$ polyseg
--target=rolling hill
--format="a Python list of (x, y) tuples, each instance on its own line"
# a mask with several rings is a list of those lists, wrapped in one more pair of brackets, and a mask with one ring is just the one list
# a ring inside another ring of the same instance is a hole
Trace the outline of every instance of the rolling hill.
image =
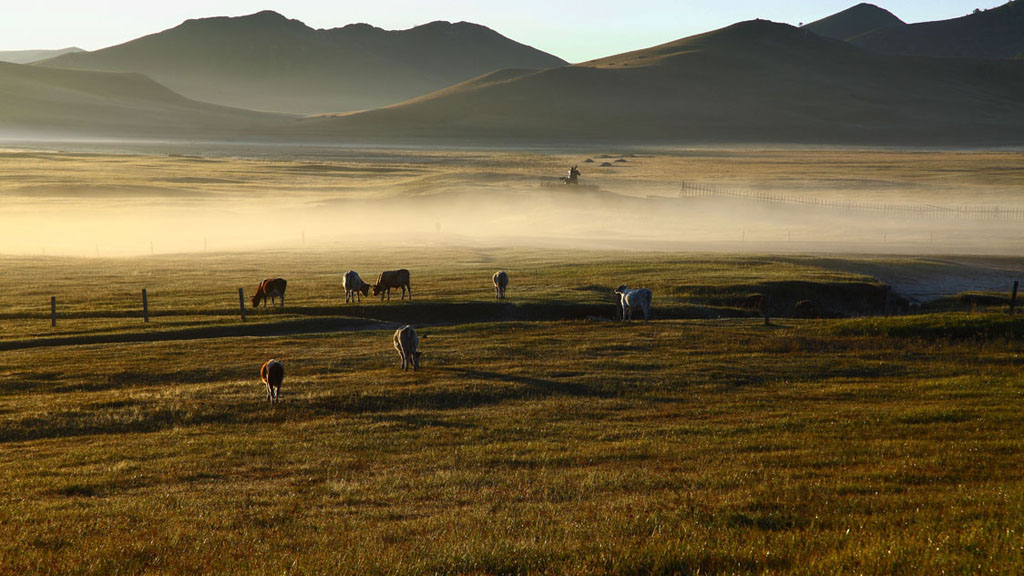
[(845, 41), (880, 28), (907, 26), (904, 22), (890, 12), (872, 4), (862, 3), (817, 21), (807, 24), (802, 27), (822, 36)]
[(1024, 58), (1024, 1), (1015, 1), (987, 10), (979, 11), (963, 17), (949, 20), (911, 24), (906, 26), (879, 28), (849, 39), (854, 45), (880, 53), (940, 57), (974, 58), (997, 59)]
[(261, 137), (279, 133), (295, 124), (292, 117), (229, 108), (189, 100), (140, 74), (131, 74), (57, 69), (0, 62), (0, 137), (15, 138), (61, 137), (160, 138), (211, 139)]
[(234, 107), (307, 114), (367, 109), (397, 103), (504, 67), (545, 68), (566, 65), (561, 59), (513, 41), (485, 27), (468, 23), (435, 22), (404, 31), (388, 31), (362, 24), (327, 30), (316, 30), (269, 10), (244, 17), (224, 17), (189, 20), (174, 28), (102, 50), (60, 56), (41, 63), (51, 67), (142, 73), (190, 98)]
[(402, 139), (434, 139), (465, 142), (578, 142), (615, 141), (693, 143), (762, 142), (959, 145), (981, 145), (1024, 142), (1024, 62), (953, 60), (882, 56), (787, 25), (750, 20), (719, 30), (655, 47), (567, 67), (540, 71), (516, 70), (493, 73), (399, 105), (361, 113), (307, 118), (300, 123), (306, 133), (347, 140)]
[(82, 52), (82, 48), (72, 47), (67, 48), (52, 50), (30, 50), (8, 51), (0, 51), (0, 62), (6, 62), (22, 64), (32, 63), (38, 61), (52, 58), (69, 53)]

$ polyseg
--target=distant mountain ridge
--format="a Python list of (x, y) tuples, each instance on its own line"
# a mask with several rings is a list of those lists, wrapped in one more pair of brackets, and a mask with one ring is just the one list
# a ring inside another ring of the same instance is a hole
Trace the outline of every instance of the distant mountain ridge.
[(50, 50), (29, 50), (7, 51), (0, 51), (0, 62), (5, 62), (21, 64), (27, 64), (69, 53), (82, 52), (83, 50), (77, 47), (67, 47), (69, 48)]
[(904, 22), (890, 12), (873, 4), (861, 3), (840, 12), (814, 22), (805, 25), (802, 27), (825, 37), (847, 41), (853, 38), (880, 28), (907, 26)]
[[(1024, 145), (1024, 61), (939, 58), (879, 54), (790, 25), (754, 20), (653, 47), (574, 65), (540, 70), (532, 68), (500, 69), (398, 104), (369, 111), (296, 118), (209, 105), (185, 98), (143, 75), (72, 70), (9, 64), (0, 65), (0, 135), (46, 131), (91, 136), (342, 143), (352, 145), (464, 145), (635, 144), (759, 144), (961, 146)], [(280, 29), (293, 27), (303, 37), (302, 24), (282, 24), (270, 18), (277, 39), (288, 34)], [(383, 32), (357, 26), (359, 35), (374, 37)], [(275, 67), (275, 62), (260, 60), (259, 66)]]
[(467, 23), (435, 22), (407, 30), (387, 31), (367, 25), (355, 25), (319, 31), (270, 10), (242, 17), (222, 17), (188, 20), (177, 27), (98, 51), (64, 55), (40, 63), (52, 67), (128, 72), (141, 72), (189, 98), (242, 108), (307, 114), (368, 109), (397, 103), (502, 68), (545, 68), (566, 65), (563, 60), (507, 38), (483, 26)]
[(979, 10), (963, 17), (940, 21), (911, 24), (901, 27), (884, 27), (867, 32), (850, 39), (852, 43), (860, 47), (881, 53), (937, 57), (1000, 59), (1024, 57), (1024, 1), (1017, 0), (988, 10)]
[(309, 133), (350, 140), (381, 139), (532, 142), (537, 141), (587, 142), (600, 141), (727, 143), (754, 142), (900, 144), (912, 145), (1024, 143), (1024, 62), (926, 59), (877, 55), (805, 30), (765, 21), (747, 21), (719, 30), (646, 49), (571, 66), (541, 71), (512, 71), (489, 75), (396, 106), (356, 114), (303, 119), (299, 124)]

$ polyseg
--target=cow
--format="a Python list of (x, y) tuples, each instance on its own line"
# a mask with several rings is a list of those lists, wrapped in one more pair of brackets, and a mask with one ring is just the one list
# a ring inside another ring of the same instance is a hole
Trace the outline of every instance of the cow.
[(394, 335), (394, 346), (401, 357), (401, 368), (406, 372), (411, 364), (414, 371), (418, 370), (419, 360), (421, 354), (418, 350), (418, 343), (419, 339), (415, 330), (409, 324), (397, 329)]
[(381, 273), (378, 277), (377, 281), (372, 286), (374, 296), (380, 295), (383, 302), (384, 294), (387, 293), (387, 299), (390, 300), (390, 290), (393, 288), (402, 288), (402, 299), (405, 300), (406, 291), (408, 290), (410, 301), (412, 297), (411, 295), (410, 276), (409, 271), (405, 269), (398, 269), (400, 270), (386, 271)]
[(262, 365), (260, 372), (261, 381), (265, 384), (267, 393), (267, 400), (273, 404), (277, 403), (281, 386), (284, 376), (284, 371), (282, 363), (276, 359), (271, 359)]
[(500, 271), (495, 273), (492, 277), (493, 284), (495, 288), (497, 299), (504, 299), (509, 280), (508, 274), (504, 271)]
[(274, 298), (280, 298), (280, 306), (284, 307), (284, 300), (287, 283), (284, 279), (280, 278), (264, 279), (258, 287), (255, 294), (251, 298), (253, 307), (257, 309), (261, 300), (265, 308), (266, 299), (269, 298), (274, 306)]
[(614, 292), (620, 296), (620, 301), (622, 313), (622, 322), (631, 320), (633, 308), (639, 306), (644, 314), (644, 322), (646, 323), (649, 317), (652, 297), (651, 291), (647, 288), (635, 289), (628, 289), (626, 285), (621, 285)]
[(371, 285), (364, 282), (355, 271), (350, 270), (344, 274), (343, 281), (343, 285), (346, 295), (346, 304), (350, 301), (356, 301), (361, 291), (363, 296), (367, 296)]

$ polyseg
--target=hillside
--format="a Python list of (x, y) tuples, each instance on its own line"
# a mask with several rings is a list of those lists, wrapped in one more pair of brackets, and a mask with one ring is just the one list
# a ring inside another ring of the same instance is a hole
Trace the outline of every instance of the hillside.
[(877, 29), (850, 39), (857, 46), (881, 53), (941, 57), (1004, 59), (1024, 57), (1024, 2), (1018, 1), (1008, 3), (996, 8), (978, 12), (959, 18), (941, 21), (920, 23), (903, 26)]
[(0, 51), (0, 62), (6, 62), (22, 64), (32, 63), (41, 60), (53, 58), (64, 54), (71, 53), (82, 52), (82, 48), (72, 47), (67, 48), (52, 50), (29, 50), (7, 51)]
[(189, 20), (174, 28), (102, 50), (61, 56), (42, 63), (54, 67), (143, 73), (189, 98), (243, 108), (308, 114), (368, 109), (400, 102), (504, 67), (546, 68), (567, 64), (558, 58), (513, 41), (485, 27), (467, 23), (437, 22), (402, 31), (388, 31), (363, 24), (328, 30), (316, 30), (269, 10), (252, 15), (234, 18), (224, 17)]
[(821, 36), (845, 41), (857, 36), (882, 28), (893, 26), (898, 27), (906, 26), (904, 22), (890, 12), (872, 4), (862, 3), (835, 14), (808, 24), (803, 27)]
[(6, 63), (0, 65), (0, 137), (107, 137), (196, 138), (214, 139), (262, 136), (279, 132), (295, 123), (290, 117), (234, 109), (192, 101), (139, 74), (67, 70)]
[(572, 66), (542, 71), (515, 71), (489, 75), (397, 106), (357, 114), (309, 118), (301, 122), (306, 133), (341, 139), (443, 139), (463, 141), (510, 141), (767, 142), (978, 145), (1024, 141), (1024, 62), (979, 62), (881, 56), (786, 25), (760, 21), (751, 21), (655, 47)]

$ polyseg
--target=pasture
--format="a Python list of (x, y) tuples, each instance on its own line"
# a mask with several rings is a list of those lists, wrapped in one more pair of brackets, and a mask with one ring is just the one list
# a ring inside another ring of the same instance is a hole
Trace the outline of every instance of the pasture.
[[(823, 574), (1024, 573), (1024, 320), (1009, 317), (999, 301), (947, 299), (911, 317), (880, 317), (876, 277), (941, 279), (976, 270), (949, 260), (648, 253), (521, 248), (391, 247), (384, 249), (318, 249), (119, 258), (0, 256), (0, 572), (102, 574)], [(344, 303), (341, 274), (352, 268), (371, 281), (381, 269), (410, 268), (413, 301)], [(239, 313), (237, 291), (274, 275), (288, 279), (287, 307)], [(651, 323), (612, 323), (620, 283), (654, 291)], [(420, 371), (403, 373), (391, 341), (395, 325), (416, 324), (423, 354)], [(257, 370), (271, 356), (284, 362), (286, 374), (277, 406), (267, 403)], [(789, 318), (793, 301), (812, 297), (842, 319)], [(770, 295), (777, 312), (769, 325), (744, 302), (752, 294)], [(496, 303), (490, 275), (501, 268), (509, 272), (508, 302)], [(58, 298), (58, 327), (49, 326), (49, 296)], [(150, 323), (142, 322), (140, 292), (149, 294)], [(1004, 260), (998, 267), (1020, 270), (1019, 260)]]

